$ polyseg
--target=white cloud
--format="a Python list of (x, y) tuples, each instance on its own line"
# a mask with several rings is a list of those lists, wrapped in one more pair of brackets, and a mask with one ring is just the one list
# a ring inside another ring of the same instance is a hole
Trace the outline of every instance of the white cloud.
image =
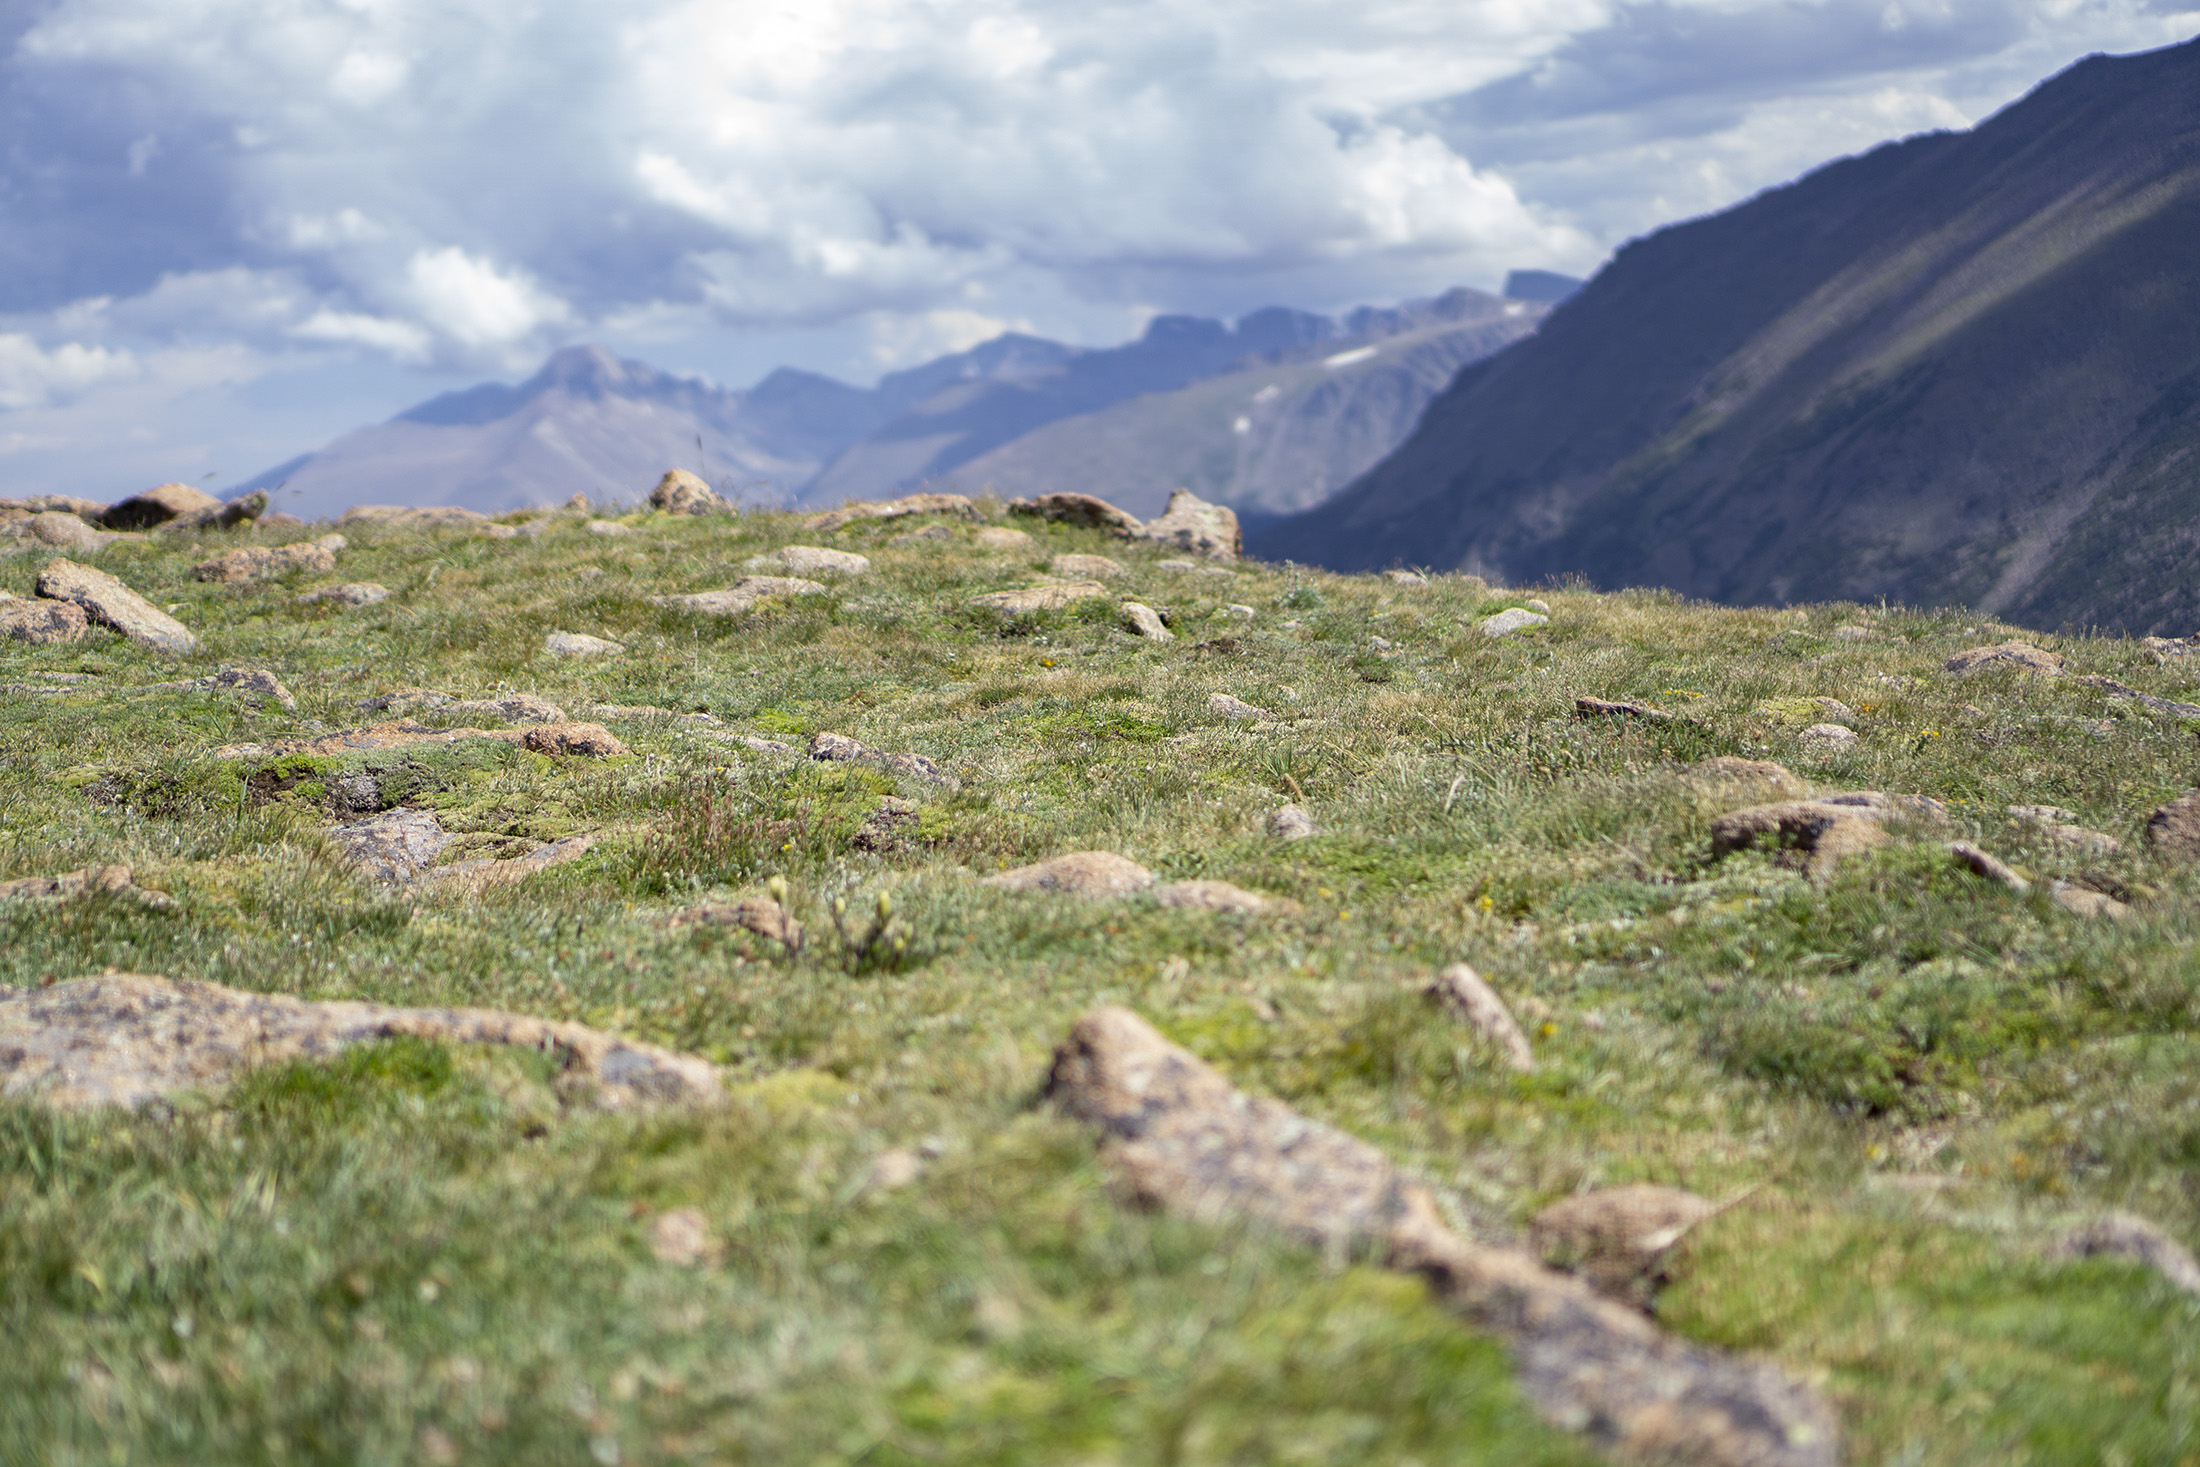
[(420, 363), (429, 360), (435, 340), (429, 331), (411, 322), (367, 314), (321, 308), (290, 329), (293, 335), (304, 341), (361, 346), (380, 351), (401, 362)]
[(901, 367), (970, 348), (1013, 330), (1029, 332), (1033, 329), (1029, 320), (1011, 320), (964, 308), (946, 308), (914, 313), (876, 312), (866, 319), (870, 360), (881, 369)]
[(406, 269), (407, 294), (423, 324), (468, 348), (503, 348), (522, 343), (546, 327), (566, 324), (573, 315), (564, 301), (540, 288), (525, 270), (501, 270), (453, 245), (414, 253)]
[(69, 341), (47, 350), (26, 334), (0, 332), (0, 408), (15, 409), (44, 405), (69, 398), (102, 383), (137, 376), (141, 367), (134, 354)]

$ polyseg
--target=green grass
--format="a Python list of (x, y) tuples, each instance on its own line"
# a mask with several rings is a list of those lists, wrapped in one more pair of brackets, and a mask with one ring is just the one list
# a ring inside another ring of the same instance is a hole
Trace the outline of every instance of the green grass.
[[(1437, 1187), (1468, 1225), (1498, 1237), (1578, 1187), (1646, 1179), (1750, 1198), (1690, 1239), (1661, 1315), (1687, 1336), (1770, 1355), (1833, 1393), (1860, 1463), (2178, 1462), (2200, 1452), (2193, 1304), (2135, 1266), (2046, 1262), (2043, 1238), (2100, 1207), (2129, 1206), (2200, 1239), (2200, 879), (2147, 854), (2146, 812), (2192, 786), (2191, 729), (2067, 679), (1941, 674), (1949, 653), (2016, 633), (1964, 614), (1844, 605), (1758, 612), (1552, 586), (1550, 626), (1496, 642), (1472, 631), (1493, 594), (1467, 578), (1416, 587), (1250, 564), (1234, 579), (1174, 575), (1100, 534), (1039, 526), (1032, 556), (892, 540), (908, 523), (858, 526), (832, 541), (874, 556), (874, 574), (727, 621), (662, 610), (646, 597), (728, 585), (756, 552), (809, 539), (781, 516), (503, 541), (349, 528), (337, 578), (388, 584), (391, 600), (351, 614), (296, 604), (300, 585), (203, 586), (188, 573), (211, 539), (115, 546), (99, 561), (198, 630), (207, 650), (175, 663), (98, 632), (72, 648), (0, 647), (0, 684), (87, 674), (68, 695), (0, 693), (0, 880), (121, 861), (176, 900), (163, 911), (108, 896), (0, 907), (0, 983), (35, 984), (117, 967), (314, 997), (481, 1004), (592, 1023), (718, 1060), (735, 1097), (712, 1114), (623, 1117), (568, 1110), (529, 1056), (394, 1043), (138, 1113), (0, 1115), (0, 1462), (1576, 1462), (1585, 1449), (1526, 1408), (1503, 1357), (1397, 1278), (1330, 1264), (1266, 1235), (1127, 1211), (1081, 1132), (1035, 1105), (1051, 1045), (1095, 1002), (1127, 1002), (1240, 1082), (1367, 1137)], [(1680, 771), (1719, 753), (1779, 759), (1821, 787), (1924, 793), (1949, 801), (1955, 829), (2043, 879), (2088, 877), (2134, 902), (2127, 922), (2087, 922), (1959, 872), (1926, 833), (1852, 861), (1822, 887), (1755, 854), (1710, 860), (1709, 823), (1733, 803)], [(961, 792), (749, 749), (665, 721), (612, 721), (629, 756), (560, 762), (495, 742), (320, 759), (212, 760), (211, 749), (365, 723), (356, 700), (405, 686), (712, 712), (720, 730), (799, 742), (823, 729), (949, 764)], [(351, 874), (320, 834), (356, 791), (436, 808), (463, 859), (594, 832), (584, 859), (480, 896), (380, 891)], [(1088, 847), (1293, 899), (1296, 915), (1257, 918), (1007, 895), (975, 876)], [(1033, 580), (1063, 550), (1112, 554), (1179, 635), (1162, 648), (1123, 635), (1106, 601), (1004, 624), (966, 598)], [(1453, 960), (1479, 967), (1528, 1025), (1543, 1068), (1519, 1077), (1421, 1003), (1416, 985)], [(811, 938), (798, 954), (737, 929), (674, 924), (679, 908), (756, 893), (778, 876)], [(2188, 699), (2200, 674), (2123, 641), (2040, 637), (2083, 671)], [(136, 687), (234, 665), (270, 667), (299, 695), (296, 713)], [(2012, 803), (2061, 804), (2125, 846), (2110, 858), (2066, 854), (2009, 823)], [(683, 1206), (708, 1218), (712, 1261), (690, 1270), (651, 1256), (649, 1218)], [(1856, 709), (1857, 745), (1812, 756), (1783, 710), (1822, 696)], [(540, 651), (551, 629), (618, 638), (624, 658), (563, 663)], [(885, 854), (850, 843), (886, 795), (919, 807)], [(884, 892), (906, 943), (888, 962), (851, 951)], [(1674, 723), (1574, 719), (1581, 694), (1666, 707)], [(872, 1158), (898, 1146), (927, 1158), (914, 1185), (867, 1191)], [(1279, 845), (1261, 823), (1285, 799), (1304, 799), (1325, 833)], [(1277, 714), (1254, 726), (1206, 710), (1220, 690)], [(0, 589), (28, 595), (38, 557), (0, 562)]]

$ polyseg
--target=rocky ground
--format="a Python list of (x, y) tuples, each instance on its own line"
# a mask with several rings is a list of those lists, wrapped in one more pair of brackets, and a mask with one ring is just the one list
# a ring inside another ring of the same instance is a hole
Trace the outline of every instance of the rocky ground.
[(2195, 645), (2046, 636), (1964, 615), (1849, 605), (1754, 611), (1409, 572), (1346, 578), (1238, 560), (1228, 518), (1185, 499), (1152, 524), (1068, 495), (1011, 507), (934, 495), (814, 517), (732, 514), (698, 482), (671, 481), (637, 513), (360, 512), (337, 527), (282, 525), (181, 493), (0, 509), (0, 1328), (0, 1461), (231, 1462), (2175, 1462), (2196, 1451), (2200, 1110)]

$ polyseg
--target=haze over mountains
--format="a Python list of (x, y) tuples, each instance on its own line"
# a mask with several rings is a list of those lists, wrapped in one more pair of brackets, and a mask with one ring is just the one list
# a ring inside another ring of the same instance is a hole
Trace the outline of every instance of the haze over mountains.
[(1914, 603), (1968, 603), (2029, 625), (2094, 624), (2139, 632), (2200, 630), (2200, 41), (2140, 55), (2084, 60), (1969, 132), (1928, 134), (1833, 164), (1733, 209), (1634, 241), (1529, 339), (1462, 372), (1400, 449), (1334, 498), (1253, 537), (1257, 551), (1348, 570), (1398, 563), (1485, 569), (1515, 583), (1579, 572), (1601, 586), (1649, 583), (1733, 603), (1886, 597)]
[[(895, 495), (919, 484), (1010, 493), (1089, 487), (1145, 514), (1182, 484), (1258, 511), (1299, 509), (1341, 486), (1404, 439), (1426, 403), (1460, 366), (1529, 333), (1548, 307), (1462, 289), (1392, 308), (1361, 307), (1340, 319), (1274, 307), (1230, 323), (1185, 316), (1158, 316), (1136, 342), (1088, 350), (1014, 332), (860, 388), (787, 368), (740, 392), (722, 389), (585, 346), (566, 347), (517, 387), (494, 382), (439, 397), (262, 474), (238, 488), (281, 489), (281, 507), (313, 517), (359, 502), (455, 504), (491, 513), (583, 494), (634, 497), (669, 466), (686, 467), (755, 501), (821, 503)], [(1025, 440), (1053, 425), (1067, 436), (1035, 452), (1020, 451)], [(1575, 281), (1537, 274), (1521, 288), (1546, 294)]]

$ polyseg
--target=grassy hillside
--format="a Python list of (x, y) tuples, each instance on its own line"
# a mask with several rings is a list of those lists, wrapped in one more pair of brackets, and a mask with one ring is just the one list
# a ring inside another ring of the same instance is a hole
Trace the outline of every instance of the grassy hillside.
[[(718, 1061), (733, 1096), (721, 1109), (628, 1116), (566, 1106), (537, 1056), (398, 1040), (132, 1113), (0, 1110), (0, 1461), (48, 1463), (1585, 1462), (1586, 1445), (1529, 1410), (1503, 1351), (1432, 1306), (1420, 1285), (1244, 1227), (1139, 1211), (1111, 1189), (1088, 1132), (1036, 1102), (1051, 1049), (1092, 1004), (1127, 1004), (1250, 1090), (1361, 1135), (1437, 1189), (1463, 1229), (1497, 1239), (1579, 1188), (1647, 1179), (1737, 1201), (1678, 1248), (1658, 1318), (1687, 1338), (1769, 1356), (1833, 1397), (1856, 1463), (2177, 1462), (2200, 1448), (2194, 1301), (2134, 1263), (2049, 1259), (2048, 1237), (2113, 1205), (2200, 1241), (2199, 875), (2150, 854), (2147, 812), (2193, 786), (2192, 730), (2078, 675), (2190, 700), (2200, 669), (2120, 639), (2044, 638), (2073, 676), (1943, 672), (1948, 656), (2015, 631), (1967, 614), (1851, 604), (1730, 611), (1660, 593), (1544, 588), (1549, 624), (1490, 639), (1475, 622), (1524, 599), (1461, 576), (1415, 585), (1257, 564), (1197, 575), (1094, 532), (1034, 525), (1028, 551), (988, 551), (964, 522), (857, 524), (828, 542), (872, 557), (871, 573), (716, 619), (645, 599), (727, 586), (756, 553), (811, 540), (792, 517), (635, 518), (623, 537), (564, 522), (530, 539), (350, 526), (334, 577), (215, 586), (190, 577), (212, 546), (187, 536), (112, 545), (97, 560), (199, 632), (204, 651), (179, 664), (99, 631), (68, 647), (0, 642), (0, 881), (123, 861), (168, 907), (109, 893), (0, 903), (0, 983), (34, 986), (112, 968), (312, 997), (487, 1006), (584, 1022)], [(1715, 754), (1779, 760), (1820, 791), (1870, 788), (1946, 801), (1948, 828), (1909, 827), (1818, 881), (1762, 852), (1712, 857), (1710, 822), (1758, 795), (1686, 773)], [(213, 750), (363, 725), (359, 700), (409, 687), (536, 694), (609, 725), (631, 752), (595, 761), (478, 740), (408, 752), (218, 759)], [(436, 811), (466, 860), (593, 833), (584, 857), (499, 888), (375, 886), (324, 834), (364, 792)], [(1122, 852), (1168, 878), (1221, 878), (1296, 905), (1251, 916), (1001, 891), (980, 876), (1085, 848)], [(1058, 552), (1115, 556), (1122, 590), (1174, 619), (1166, 646), (1125, 635), (1113, 597), (1006, 622), (968, 598), (1036, 581)], [(1420, 995), (1439, 965), (1477, 967), (1526, 1025), (1540, 1068), (1522, 1075)], [(961, 788), (747, 746), (824, 731), (941, 762)], [(762, 892), (777, 877), (810, 937), (801, 949), (679, 914)], [(298, 697), (295, 711), (156, 685), (236, 666), (272, 669)], [(2011, 819), (2010, 805), (2059, 805), (2122, 848), (2090, 854)], [(2027, 870), (2031, 896), (1971, 876), (1945, 849), (1960, 838)], [(2125, 919), (2079, 918), (2048, 899), (2054, 877), (2120, 894)], [(330, 581), (379, 581), (390, 599), (347, 613), (296, 598)], [(1642, 700), (1674, 719), (1576, 718), (1577, 696)], [(1285, 844), (1263, 828), (1283, 800), (1303, 800), (1322, 833)], [(553, 630), (618, 639), (623, 656), (553, 659)], [(704, 1224), (689, 1250), (661, 1246), (665, 1217), (690, 1208)], [(0, 561), (0, 590), (27, 596), (43, 556)], [(711, 713), (713, 723), (585, 711), (596, 704)], [(1842, 746), (1800, 737), (1830, 715), (1856, 730)], [(1247, 721), (1209, 710), (1218, 691), (1268, 711)]]

